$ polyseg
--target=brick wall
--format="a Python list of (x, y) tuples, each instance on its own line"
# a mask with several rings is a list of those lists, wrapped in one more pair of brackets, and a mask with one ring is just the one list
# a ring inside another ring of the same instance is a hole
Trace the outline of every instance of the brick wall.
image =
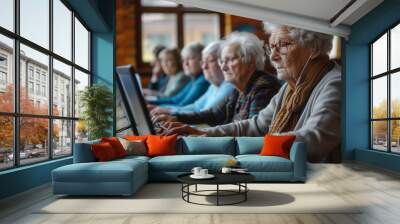
[(136, 68), (137, 62), (135, 59), (137, 57), (136, 42), (136, 24), (135, 18), (136, 14), (135, 7), (135, 2), (140, 0), (117, 0), (116, 25), (116, 46), (117, 44), (116, 53), (117, 55), (116, 62), (117, 65), (133, 64)]
[[(146, 73), (147, 69), (137, 67), (138, 63), (137, 58), (139, 58), (136, 43), (139, 37), (136, 29), (137, 23), (136, 19), (137, 13), (137, 5), (139, 0), (117, 0), (116, 37), (116, 52), (117, 56), (116, 61), (117, 66), (119, 65), (132, 64), (137, 70), (141, 72), (143, 84), (146, 85), (147, 79), (149, 74)], [(231, 31), (247, 29), (254, 32), (261, 38), (266, 38), (262, 28), (262, 22), (260, 21), (237, 16), (225, 15), (225, 26), (220, 29), (224, 29), (226, 34), (230, 33)]]

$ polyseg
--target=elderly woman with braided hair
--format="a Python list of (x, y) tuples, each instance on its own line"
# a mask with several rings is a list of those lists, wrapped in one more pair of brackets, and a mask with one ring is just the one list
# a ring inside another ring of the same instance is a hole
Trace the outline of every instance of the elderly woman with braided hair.
[(174, 133), (213, 136), (262, 136), (266, 134), (288, 134), (295, 135), (297, 141), (304, 141), (307, 145), (308, 161), (313, 162), (336, 162), (340, 160), (340, 147), (341, 135), (340, 130), (341, 124), (340, 120), (341, 102), (341, 68), (328, 58), (328, 53), (332, 47), (332, 37), (324, 34), (286, 26), (275, 26), (266, 24), (266, 31), (270, 33), (269, 44), (266, 49), (273, 65), (277, 71), (278, 78), (287, 81), (272, 99), (268, 106), (262, 110), (258, 115), (250, 119), (201, 130), (193, 129), (189, 126), (177, 123), (170, 123), (167, 133)]

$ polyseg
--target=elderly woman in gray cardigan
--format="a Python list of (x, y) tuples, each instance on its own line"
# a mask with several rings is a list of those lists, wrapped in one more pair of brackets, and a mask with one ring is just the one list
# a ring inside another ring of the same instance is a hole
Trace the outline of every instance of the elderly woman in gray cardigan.
[(313, 162), (336, 162), (340, 160), (341, 124), (340, 120), (341, 102), (341, 68), (327, 57), (332, 47), (332, 37), (328, 35), (286, 26), (277, 26), (265, 24), (266, 30), (270, 35), (269, 44), (265, 47), (273, 65), (277, 71), (278, 78), (287, 81), (272, 99), (267, 107), (261, 110), (259, 114), (251, 119), (244, 120), (228, 124), (200, 130), (181, 123), (168, 123), (166, 134), (172, 133), (213, 136), (262, 136), (266, 134), (275, 134), (282, 135), (291, 134), (296, 136), (296, 140), (306, 142), (308, 151), (308, 161)]

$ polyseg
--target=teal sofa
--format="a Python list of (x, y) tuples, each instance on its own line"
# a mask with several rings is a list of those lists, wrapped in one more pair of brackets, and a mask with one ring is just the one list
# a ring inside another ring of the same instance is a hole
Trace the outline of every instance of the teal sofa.
[(129, 156), (121, 159), (105, 162), (96, 162), (90, 148), (91, 144), (98, 143), (95, 141), (76, 144), (73, 157), (74, 163), (52, 170), (52, 185), (54, 194), (81, 195), (132, 195), (143, 185), (148, 182), (176, 181), (176, 177), (181, 174), (190, 172), (193, 167), (199, 166), (208, 169), (212, 172), (219, 172), (228, 160), (236, 160), (241, 168), (247, 168), (250, 173), (254, 175), (257, 182), (304, 182), (306, 178), (306, 147), (304, 142), (295, 142), (292, 146), (290, 153), (290, 159), (272, 156), (258, 156), (263, 144), (263, 137), (182, 137), (177, 142), (177, 155), (152, 157), (140, 156)]

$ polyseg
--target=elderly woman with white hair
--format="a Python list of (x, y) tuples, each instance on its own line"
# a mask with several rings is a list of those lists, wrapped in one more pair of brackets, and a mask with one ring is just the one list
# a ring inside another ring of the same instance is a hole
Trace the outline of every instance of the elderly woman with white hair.
[[(264, 72), (264, 56), (263, 43), (258, 37), (253, 34), (244, 32), (234, 32), (227, 37), (222, 47), (221, 58), (219, 62), (226, 81), (231, 83), (235, 88), (234, 92), (218, 105), (202, 112), (179, 114), (173, 117), (157, 117), (154, 121), (178, 121), (191, 124), (207, 124), (211, 126), (219, 125), (251, 118), (257, 115), (261, 109), (268, 105), (272, 97), (278, 92), (280, 85), (278, 81), (275, 77)], [(190, 127), (180, 123), (175, 123), (175, 125), (182, 125), (190, 130), (185, 130), (190, 133), (200, 131), (200, 130)]]
[(209, 44), (203, 49), (202, 54), (202, 68), (204, 75), (205, 79), (210, 82), (210, 85), (205, 93), (198, 99), (194, 103), (183, 106), (179, 106), (157, 107), (152, 110), (151, 113), (153, 116), (161, 114), (170, 114), (174, 115), (178, 114), (194, 112), (199, 112), (207, 110), (217, 105), (227, 97), (231, 94), (234, 89), (233, 85), (228, 82), (224, 80), (223, 74), (218, 62), (219, 57), (223, 41), (214, 41)]
[(258, 115), (252, 118), (238, 122), (201, 130), (193, 129), (184, 125), (171, 123), (169, 132), (213, 136), (262, 136), (266, 134), (295, 135), (297, 141), (304, 141), (307, 145), (307, 153), (309, 162), (340, 162), (341, 124), (340, 120), (341, 102), (341, 68), (328, 58), (328, 53), (332, 47), (332, 37), (328, 35), (287, 26), (273, 26), (266, 23), (266, 31), (270, 33), (269, 43), (267, 50), (271, 61), (277, 72), (278, 78), (287, 81), (273, 98), (267, 107), (262, 110)]
[(210, 84), (205, 78), (201, 68), (202, 51), (204, 47), (201, 43), (190, 43), (183, 48), (181, 52), (182, 60), (182, 65), (184, 72), (186, 76), (190, 77), (190, 82), (185, 85), (179, 92), (172, 96), (168, 97), (160, 97), (155, 100), (147, 100), (151, 104), (165, 106), (184, 106), (192, 103), (196, 100), (206, 92)]

